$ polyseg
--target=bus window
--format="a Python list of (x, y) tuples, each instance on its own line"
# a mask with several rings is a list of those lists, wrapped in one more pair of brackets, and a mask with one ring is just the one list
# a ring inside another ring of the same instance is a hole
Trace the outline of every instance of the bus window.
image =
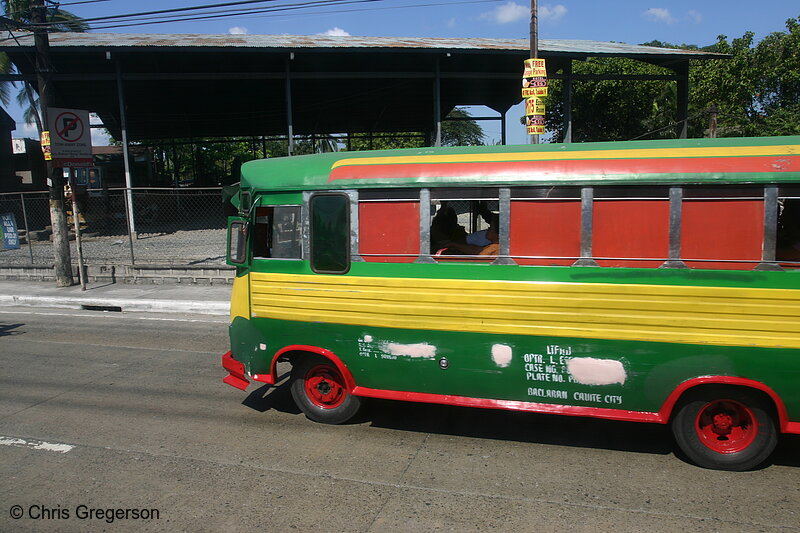
[(257, 208), (255, 222), (253, 229), (253, 258), (260, 258), (301, 259), (302, 253), (300, 206), (271, 206)]
[(800, 189), (794, 188), (782, 187), (780, 191), (780, 198), (778, 214), (776, 258), (783, 268), (800, 268)]
[(670, 210), (668, 189), (664, 187), (660, 188), (637, 188), (606, 187), (594, 189), (592, 253), (596, 260), (600, 266), (610, 267), (658, 268), (669, 255), (669, 218)]
[(437, 260), (450, 260), (487, 262), (495, 259), (499, 250), (499, 201), (496, 189), (456, 189), (431, 191), (430, 251)]
[(321, 273), (342, 274), (347, 272), (350, 267), (350, 232), (349, 199), (345, 194), (317, 194), (310, 199), (310, 239), (311, 267), (314, 272)]
[(529, 189), (513, 189), (512, 194), (510, 220), (510, 255), (519, 265), (540, 265), (571, 266), (580, 255), (581, 245), (581, 211), (580, 188), (531, 188)]
[(366, 262), (391, 262), (395, 263), (412, 262), (420, 255), (420, 215), (418, 190), (397, 192), (383, 190), (379, 191), (364, 191), (359, 198), (359, 254)]
[(723, 189), (685, 188), (682, 209), (681, 240), (681, 255), (687, 267), (698, 269), (719, 269), (750, 270), (757, 266), (762, 256), (764, 216), (763, 188), (743, 189)]

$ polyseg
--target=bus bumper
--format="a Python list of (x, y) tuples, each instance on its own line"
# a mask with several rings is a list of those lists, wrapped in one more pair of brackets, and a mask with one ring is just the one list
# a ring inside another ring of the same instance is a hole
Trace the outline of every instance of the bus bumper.
[(249, 382), (245, 376), (245, 371), (244, 364), (233, 358), (231, 350), (222, 355), (222, 367), (230, 373), (223, 379), (223, 382), (241, 390), (245, 390), (249, 384)]

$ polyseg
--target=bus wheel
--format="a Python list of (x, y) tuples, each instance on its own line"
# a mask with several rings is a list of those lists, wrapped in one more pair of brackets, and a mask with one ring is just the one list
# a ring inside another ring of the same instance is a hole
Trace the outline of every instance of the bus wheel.
[(348, 421), (357, 414), (361, 406), (361, 399), (349, 393), (342, 375), (332, 362), (322, 357), (313, 356), (303, 358), (294, 365), (292, 371), (291, 392), (296, 404), (309, 419), (317, 422), (331, 424), (340, 424)]
[(777, 429), (771, 403), (758, 393), (744, 389), (709, 387), (688, 394), (678, 409), (672, 421), (672, 431), (678, 445), (691, 461), (702, 467), (713, 469), (737, 471), (749, 470), (763, 463), (773, 451), (777, 443)]

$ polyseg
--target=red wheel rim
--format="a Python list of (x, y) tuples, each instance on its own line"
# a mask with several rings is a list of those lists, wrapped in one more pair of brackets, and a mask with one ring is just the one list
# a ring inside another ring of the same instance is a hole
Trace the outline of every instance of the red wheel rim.
[(332, 367), (327, 365), (317, 365), (308, 370), (305, 376), (304, 383), (306, 395), (313, 404), (324, 409), (331, 409), (340, 406), (346, 398), (347, 392), (342, 378), (338, 371)]
[(710, 449), (718, 453), (727, 454), (739, 452), (749, 447), (753, 442), (758, 432), (758, 426), (756, 418), (750, 409), (740, 402), (733, 400), (719, 400), (706, 404), (698, 415), (695, 427), (701, 442)]

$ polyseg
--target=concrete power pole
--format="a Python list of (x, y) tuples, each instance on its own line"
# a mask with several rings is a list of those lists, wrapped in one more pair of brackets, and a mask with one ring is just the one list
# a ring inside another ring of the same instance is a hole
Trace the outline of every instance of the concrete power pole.
[[(63, 177), (52, 161), (46, 161), (47, 175), (49, 194), (49, 203), (54, 251), (54, 273), (57, 286), (62, 287), (73, 285), (73, 281), (68, 233), (64, 203)], [(50, 58), (48, 28), (43, 25), (46, 21), (44, 0), (31, 0), (32, 16), (36, 53), (36, 68), (41, 119), (44, 128), (48, 128), (48, 108), (53, 105), (52, 68)]]

